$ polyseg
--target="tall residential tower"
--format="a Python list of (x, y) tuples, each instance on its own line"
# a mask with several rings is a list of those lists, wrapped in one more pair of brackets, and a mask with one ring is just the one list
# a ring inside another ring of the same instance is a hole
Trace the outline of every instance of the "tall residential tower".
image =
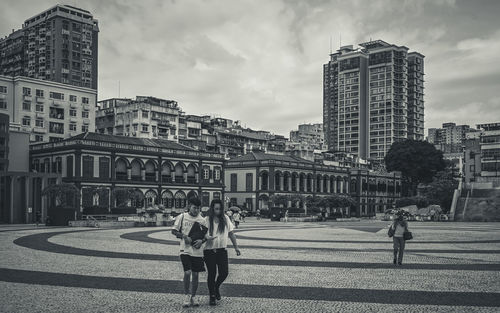
[(323, 121), (325, 136), (325, 141), (330, 151), (344, 151), (355, 155), (363, 159), (382, 160), (392, 144), (408, 138), (422, 141), (424, 136), (423, 65), (423, 55), (415, 52), (408, 53), (408, 48), (404, 46), (398, 46), (379, 40), (361, 43), (355, 50), (352, 45), (341, 47), (337, 52), (330, 55), (330, 61), (324, 65)]
[(57, 5), (26, 20), (21, 29), (14, 31), (7, 37), (0, 39), (0, 75), (15, 76), (26, 76), (32, 78), (47, 80), (87, 88), (97, 89), (97, 68), (98, 22), (93, 17), (91, 13), (85, 10), (66, 5)]

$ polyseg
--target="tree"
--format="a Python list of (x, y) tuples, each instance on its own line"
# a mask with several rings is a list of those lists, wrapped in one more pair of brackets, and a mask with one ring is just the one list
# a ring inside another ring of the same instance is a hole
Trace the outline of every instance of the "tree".
[(288, 204), (289, 199), (290, 201), (290, 197), (285, 195), (273, 195), (270, 197), (270, 201), (274, 204), (272, 205), (277, 206), (282, 205), (286, 207)]
[(449, 211), (452, 203), (454, 191), (458, 188), (458, 181), (453, 178), (452, 172), (448, 170), (449, 171), (444, 171), (438, 172), (430, 183), (426, 185), (422, 188), (422, 195), (428, 199), (433, 204), (439, 204), (445, 213)]
[(42, 196), (48, 196), (51, 200), (55, 201), (55, 206), (64, 208), (70, 204), (74, 205), (80, 201), (78, 201), (79, 194), (79, 190), (74, 184), (68, 183), (63, 183), (59, 184), (55, 184), (47, 186), (42, 192)]
[(408, 139), (408, 140), (393, 143), (385, 158), (386, 167), (388, 171), (400, 171), (403, 176), (403, 183), (407, 185), (407, 190), (406, 195), (414, 195), (417, 187), (419, 183), (430, 183), (435, 175), (439, 172), (444, 170), (446, 165), (441, 151), (437, 150), (432, 144), (424, 141), (417, 141)]

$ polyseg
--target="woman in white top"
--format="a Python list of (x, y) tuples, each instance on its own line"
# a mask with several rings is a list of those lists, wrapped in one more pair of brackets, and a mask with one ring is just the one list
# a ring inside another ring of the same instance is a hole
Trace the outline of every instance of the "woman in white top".
[[(210, 297), (210, 305), (216, 305), (216, 301), (221, 299), (219, 288), (228, 275), (228, 256), (226, 248), (229, 237), (231, 240), (237, 256), (241, 254), (237, 244), (236, 238), (233, 232), (234, 227), (229, 217), (224, 214), (222, 201), (218, 200), (213, 200), (206, 219), (209, 235), (215, 237), (207, 242), (204, 248), (204, 260), (207, 267), (207, 280)], [(217, 271), (219, 273), (216, 280)]]

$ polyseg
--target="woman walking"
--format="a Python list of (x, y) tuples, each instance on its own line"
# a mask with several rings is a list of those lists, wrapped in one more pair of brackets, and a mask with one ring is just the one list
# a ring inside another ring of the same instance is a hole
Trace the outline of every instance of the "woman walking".
[(405, 247), (405, 233), (409, 233), (408, 228), (408, 223), (404, 219), (403, 212), (401, 211), (396, 214), (397, 218), (394, 221), (389, 230), (389, 236), (394, 238), (393, 239), (394, 256), (393, 263), (395, 264), (402, 265), (403, 255)]
[(228, 255), (226, 250), (228, 238), (230, 238), (237, 256), (241, 255), (240, 251), (237, 244), (236, 238), (233, 232), (234, 227), (229, 217), (224, 214), (222, 201), (218, 200), (212, 200), (206, 219), (209, 235), (215, 237), (208, 241), (204, 248), (204, 260), (208, 271), (207, 280), (210, 298), (209, 305), (216, 305), (216, 300), (221, 300), (220, 287), (228, 275)]

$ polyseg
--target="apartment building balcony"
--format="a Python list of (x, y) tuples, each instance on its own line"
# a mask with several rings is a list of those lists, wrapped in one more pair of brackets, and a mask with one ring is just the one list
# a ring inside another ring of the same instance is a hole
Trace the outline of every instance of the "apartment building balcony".
[(32, 101), (32, 96), (30, 95), (23, 95), (23, 100), (26, 101)]
[(47, 129), (43, 127), (39, 127), (35, 126), (36, 127), (32, 127), (34, 128), (32, 129), (34, 133), (38, 133), (43, 134), (47, 133)]
[(65, 105), (65, 101), (63, 100), (59, 100), (53, 99), (52, 104), (55, 106), (61, 106)]
[(89, 111), (90, 109), (90, 105), (88, 104), (83, 104), (82, 108), (84, 109), (82, 110)]
[(73, 108), (78, 108), (79, 106), (77, 102), (70, 102), (70, 107)]

